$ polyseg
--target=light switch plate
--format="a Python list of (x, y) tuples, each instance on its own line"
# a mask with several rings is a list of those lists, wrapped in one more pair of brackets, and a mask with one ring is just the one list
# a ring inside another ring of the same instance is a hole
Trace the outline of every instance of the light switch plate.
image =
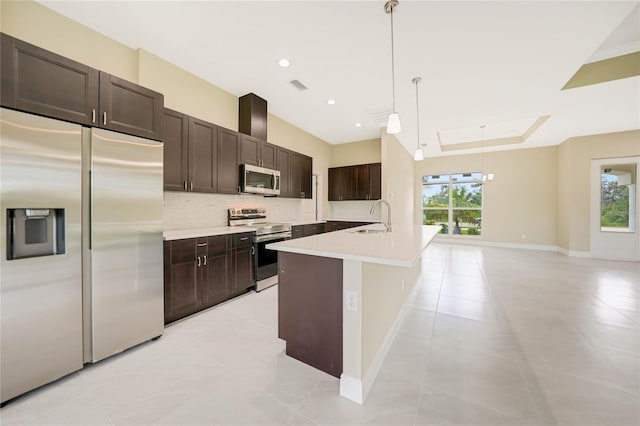
[(358, 310), (358, 294), (356, 291), (348, 290), (345, 293), (345, 309), (357, 312)]

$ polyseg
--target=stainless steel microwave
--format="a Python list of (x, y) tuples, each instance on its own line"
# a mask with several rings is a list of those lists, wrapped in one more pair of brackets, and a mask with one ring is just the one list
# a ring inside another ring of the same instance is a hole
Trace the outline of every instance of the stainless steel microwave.
[(280, 171), (271, 169), (264, 168), (248, 164), (243, 164), (241, 176), (242, 182), (242, 192), (274, 196), (280, 194)]

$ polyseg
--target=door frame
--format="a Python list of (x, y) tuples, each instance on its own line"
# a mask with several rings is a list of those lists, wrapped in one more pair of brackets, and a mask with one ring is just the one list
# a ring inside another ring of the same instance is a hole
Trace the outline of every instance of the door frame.
[[(640, 176), (640, 156), (631, 156), (627, 157), (617, 157), (591, 160), (590, 199), (590, 247), (591, 257), (595, 258), (630, 261), (640, 261), (640, 210), (637, 206), (640, 202), (640, 188), (638, 184)], [(635, 198), (636, 202), (635, 209), (630, 211), (630, 221), (635, 220), (634, 232), (613, 232), (601, 231), (600, 217), (601, 197), (601, 166), (606, 165), (627, 164), (636, 163), (635, 190)]]

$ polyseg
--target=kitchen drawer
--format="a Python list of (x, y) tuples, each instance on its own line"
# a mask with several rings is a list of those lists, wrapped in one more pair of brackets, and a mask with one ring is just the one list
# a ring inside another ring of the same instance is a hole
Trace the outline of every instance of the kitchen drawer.
[(303, 232), (304, 236), (309, 236), (318, 234), (324, 232), (324, 224), (322, 223), (318, 223), (314, 224), (308, 224), (303, 226)]
[(208, 237), (208, 245), (209, 253), (226, 251), (226, 250), (231, 248), (230, 245), (230, 241), (231, 239), (229, 235), (221, 235), (217, 236), (212, 236)]
[(233, 247), (236, 248), (248, 246), (252, 245), (252, 241), (253, 233), (248, 232), (250, 233), (243, 233), (233, 234)]
[(300, 238), (304, 236), (304, 226), (302, 225), (298, 225), (296, 226), (292, 226), (292, 239)]
[(190, 262), (194, 262), (196, 258), (196, 239), (182, 239), (172, 241), (165, 244), (165, 250), (170, 250), (169, 257), (170, 255), (170, 264), (177, 264)]

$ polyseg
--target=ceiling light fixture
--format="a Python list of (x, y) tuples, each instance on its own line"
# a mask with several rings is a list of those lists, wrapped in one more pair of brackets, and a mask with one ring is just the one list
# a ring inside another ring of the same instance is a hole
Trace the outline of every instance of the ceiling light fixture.
[(419, 106), (418, 85), (421, 80), (421, 77), (416, 77), (411, 80), (415, 84), (416, 90), (416, 112), (417, 134), (417, 146), (416, 150), (414, 154), (414, 161), (423, 161), (424, 157), (423, 151), (420, 145), (420, 130), (419, 121), (420, 123)]
[(399, 2), (398, 0), (390, 0), (385, 3), (384, 9), (386, 13), (390, 14), (391, 24), (391, 55), (392, 77), (393, 105), (393, 112), (389, 115), (387, 125), (387, 134), (396, 134), (401, 132), (400, 115), (396, 112), (395, 93), (395, 67), (394, 44), (393, 17), (393, 13)]
[(355, 123), (355, 127), (362, 127), (362, 123)]
[(333, 99), (328, 99), (327, 102), (328, 105), (333, 105), (337, 102)]
[(285, 58), (283, 58), (278, 61), (278, 65), (283, 68), (288, 68), (290, 65), (290, 61)]

